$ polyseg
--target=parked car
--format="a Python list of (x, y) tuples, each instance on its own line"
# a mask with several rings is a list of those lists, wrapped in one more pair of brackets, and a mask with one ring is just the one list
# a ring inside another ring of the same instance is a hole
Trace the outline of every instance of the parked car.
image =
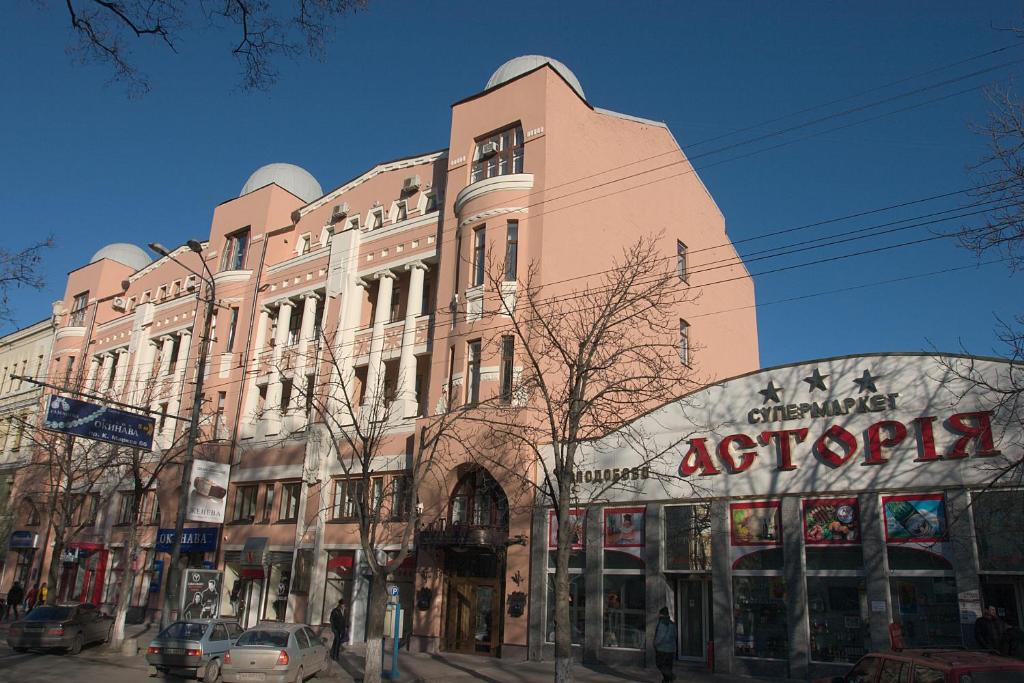
[(215, 683), (219, 680), (223, 656), (242, 633), (242, 629), (235, 619), (197, 619), (172, 623), (155, 637), (147, 648), (146, 657), (152, 676), (164, 673), (180, 676), (194, 677), (207, 683)]
[(29, 649), (63, 649), (73, 655), (79, 653), (84, 645), (95, 642), (106, 642), (109, 638), (113, 622), (111, 617), (99, 611), (94, 604), (75, 604), (46, 605), (33, 608), (21, 619), (12, 623), (9, 628), (7, 636), (8, 645), (17, 652), (23, 652)]
[(248, 683), (252, 681), (267, 683), (298, 683), (309, 677), (326, 671), (329, 665), (328, 650), (323, 640), (306, 625), (271, 622), (262, 622), (241, 635), (225, 656), (221, 670), (225, 683)]
[(846, 675), (817, 681), (816, 683), (884, 683), (888, 682), (909, 683), (1021, 683), (1024, 679), (1024, 662), (981, 651), (955, 650), (905, 650), (897, 652), (869, 653), (859, 660)]

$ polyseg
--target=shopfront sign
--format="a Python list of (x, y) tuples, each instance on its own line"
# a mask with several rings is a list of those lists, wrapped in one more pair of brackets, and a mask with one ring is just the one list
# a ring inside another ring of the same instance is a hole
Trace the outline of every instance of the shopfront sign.
[[(183, 529), (181, 545), (181, 552), (211, 552), (217, 550), (218, 528), (187, 528)], [(175, 528), (160, 528), (157, 539), (156, 546), (157, 552), (171, 552), (175, 541)]]
[(31, 549), (38, 548), (39, 542), (39, 536), (37, 533), (25, 530), (19, 530), (11, 532), (8, 545), (9, 549)]
[(190, 488), (186, 513), (186, 518), (191, 521), (217, 523), (223, 523), (226, 505), (227, 491), (230, 473), (230, 465), (203, 460), (195, 460), (192, 466)]
[(109, 407), (56, 395), (48, 395), (47, 406), (43, 427), (48, 430), (145, 450), (152, 450), (155, 422), (154, 418)]

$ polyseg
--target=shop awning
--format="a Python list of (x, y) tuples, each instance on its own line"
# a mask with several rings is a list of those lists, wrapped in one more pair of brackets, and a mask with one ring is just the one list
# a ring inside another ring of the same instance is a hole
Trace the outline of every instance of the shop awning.
[(328, 558), (327, 568), (327, 572), (334, 571), (339, 574), (349, 574), (352, 572), (353, 564), (353, 557), (350, 555), (341, 555)]
[(245, 566), (241, 568), (241, 575), (243, 578), (256, 579), (260, 579), (264, 578), (264, 569), (260, 566)]

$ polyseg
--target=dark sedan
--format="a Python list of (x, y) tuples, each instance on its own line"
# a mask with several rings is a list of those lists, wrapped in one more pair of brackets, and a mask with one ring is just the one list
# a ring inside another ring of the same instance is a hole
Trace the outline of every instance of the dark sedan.
[(63, 649), (74, 655), (80, 652), (84, 645), (94, 642), (104, 642), (108, 640), (113, 622), (112, 618), (100, 612), (93, 604), (65, 604), (55, 606), (47, 605), (34, 608), (21, 619), (12, 623), (8, 629), (7, 640), (8, 645), (17, 652), (23, 652), (29, 649)]

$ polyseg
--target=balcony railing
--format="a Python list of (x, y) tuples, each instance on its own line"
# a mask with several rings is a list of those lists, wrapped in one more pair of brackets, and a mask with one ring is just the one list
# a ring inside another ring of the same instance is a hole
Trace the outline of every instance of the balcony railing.
[(504, 527), (451, 523), (446, 520), (438, 520), (418, 532), (417, 544), (431, 546), (493, 547), (506, 547), (508, 539), (508, 529)]

